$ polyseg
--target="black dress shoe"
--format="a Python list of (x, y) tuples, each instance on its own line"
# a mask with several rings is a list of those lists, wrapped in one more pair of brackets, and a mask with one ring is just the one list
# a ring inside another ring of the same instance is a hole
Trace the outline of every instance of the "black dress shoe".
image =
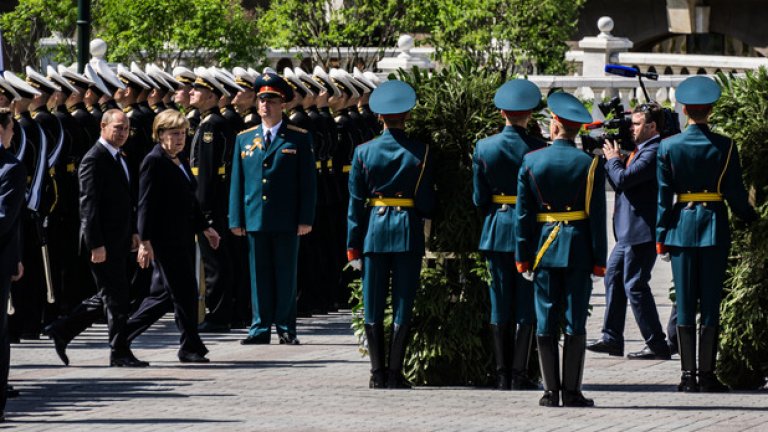
[(559, 398), (559, 391), (545, 391), (543, 396), (540, 398), (539, 403), (540, 406), (549, 407), (559, 407), (560, 403)]
[(300, 345), (300, 342), (296, 336), (297, 335), (292, 335), (288, 333), (282, 333), (280, 334), (279, 335), (279, 343), (281, 344), (294, 345)]
[(119, 354), (112, 353), (110, 360), (110, 366), (121, 367), (130, 367), (137, 368), (148, 367), (149, 363), (145, 361), (138, 360), (129, 349), (127, 352), (123, 352)]
[(56, 353), (64, 364), (65, 366), (69, 366), (69, 360), (66, 351), (68, 344), (63, 338), (61, 338), (55, 330), (49, 327), (46, 332), (49, 338), (53, 341)]
[(587, 350), (598, 353), (605, 353), (611, 356), (623, 356), (623, 348), (616, 344), (610, 343), (602, 339), (587, 345), (586, 348)]
[(229, 333), (230, 329), (229, 325), (225, 324), (216, 323), (208, 321), (204, 321), (198, 325), (198, 333)]
[(563, 391), (563, 406), (568, 407), (593, 407), (594, 403), (593, 399), (587, 398), (583, 395), (581, 391)]
[(265, 333), (258, 336), (248, 336), (247, 338), (240, 341), (240, 345), (251, 345), (270, 344), (271, 334), (269, 333)]
[(19, 396), (20, 392), (11, 385), (7, 385), (6, 390), (6, 397), (9, 398), (16, 398)]
[(513, 374), (511, 381), (511, 389), (516, 390), (538, 390), (540, 387), (538, 383), (532, 380), (528, 377), (522, 374)]
[(183, 363), (209, 363), (210, 361), (209, 359), (198, 353), (182, 351), (180, 351), (178, 355), (179, 361)]
[(671, 355), (668, 348), (662, 352), (657, 352), (653, 350), (649, 347), (645, 346), (641, 351), (629, 353), (627, 356), (628, 359), (633, 360), (671, 360)]
[(729, 392), (729, 388), (718, 379), (716, 375), (712, 372), (699, 372), (699, 391), (707, 393), (720, 393)]

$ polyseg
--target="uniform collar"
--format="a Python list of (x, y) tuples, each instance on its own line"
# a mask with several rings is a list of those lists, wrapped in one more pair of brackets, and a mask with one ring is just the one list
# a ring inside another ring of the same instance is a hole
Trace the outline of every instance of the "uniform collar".
[(575, 147), (575, 144), (573, 140), (559, 139), (555, 139), (552, 144), (553, 146), (568, 147)]
[(283, 120), (280, 120), (274, 127), (267, 129), (262, 122), (263, 131), (263, 135), (266, 136), (267, 132), (268, 130), (270, 134), (270, 137), (273, 141), (275, 137), (276, 137), (279, 130), (283, 123)]

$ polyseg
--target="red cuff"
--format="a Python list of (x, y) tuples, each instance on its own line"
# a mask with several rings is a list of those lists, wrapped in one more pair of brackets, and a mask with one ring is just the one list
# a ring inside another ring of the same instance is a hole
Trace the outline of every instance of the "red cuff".
[(523, 273), (529, 270), (529, 263), (527, 262), (516, 262), (516, 266), (518, 273)]
[(598, 266), (594, 266), (593, 269), (592, 273), (596, 276), (603, 277), (605, 276), (606, 268), (607, 267)]
[(347, 252), (347, 257), (348, 261), (352, 261), (356, 259), (361, 259), (362, 256), (359, 250), (355, 249), (348, 249)]
[(657, 241), (656, 246), (656, 250), (657, 254), (661, 255), (669, 252), (669, 249), (662, 243), (658, 243)]

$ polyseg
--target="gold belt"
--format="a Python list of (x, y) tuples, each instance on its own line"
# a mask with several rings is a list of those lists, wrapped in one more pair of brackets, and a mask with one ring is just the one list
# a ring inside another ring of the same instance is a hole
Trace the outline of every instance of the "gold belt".
[(511, 195), (512, 196), (504, 195), (492, 195), (492, 203), (497, 204), (504, 204), (513, 205), (517, 203), (517, 196)]
[(342, 173), (349, 173), (351, 170), (351, 165), (344, 165), (342, 168)]
[[(220, 175), (225, 175), (226, 173), (226, 167), (224, 166), (220, 167), (219, 167), (217, 172), (219, 176)], [(199, 167), (191, 167), (192, 174), (195, 176), (199, 176)]]
[(564, 222), (584, 220), (588, 219), (588, 216), (586, 212), (582, 210), (577, 211), (559, 212), (541, 213), (537, 214), (536, 218), (538, 222)]
[(689, 202), (719, 202), (723, 201), (723, 195), (719, 193), (715, 192), (701, 192), (699, 193), (684, 193), (678, 194), (678, 202), (684, 203)]
[(374, 207), (414, 207), (414, 200), (410, 198), (372, 198), (368, 200), (368, 205)]
[(320, 170), (321, 169), (324, 167), (324, 161), (319, 160), (317, 161), (316, 162), (316, 169)]
[(72, 173), (76, 172), (76, 167), (75, 163), (68, 163), (66, 166), (66, 172), (68, 173)]

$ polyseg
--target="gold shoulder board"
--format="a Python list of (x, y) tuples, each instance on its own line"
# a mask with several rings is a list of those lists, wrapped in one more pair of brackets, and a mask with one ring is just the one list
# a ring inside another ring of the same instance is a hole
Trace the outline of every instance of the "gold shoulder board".
[(291, 124), (289, 124), (288, 126), (287, 124), (287, 129), (290, 130), (305, 134), (309, 132), (307, 130)]
[(240, 135), (257, 129), (261, 126), (259, 125), (252, 127), (248, 129), (242, 131), (237, 134)]

